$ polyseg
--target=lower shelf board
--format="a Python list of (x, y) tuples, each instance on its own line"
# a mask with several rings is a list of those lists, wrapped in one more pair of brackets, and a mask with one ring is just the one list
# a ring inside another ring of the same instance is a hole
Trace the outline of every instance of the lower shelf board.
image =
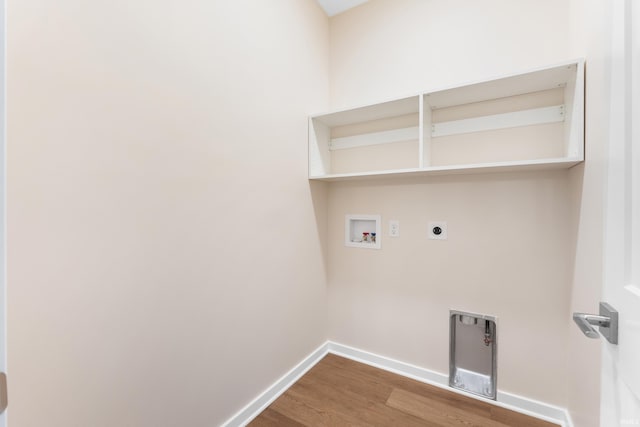
[(318, 176), (309, 176), (309, 180), (330, 181), (361, 180), (365, 179), (393, 177), (422, 177), (444, 175), (492, 173), (545, 170), (564, 169), (568, 169), (585, 161), (580, 158), (558, 158), (556, 159), (545, 159), (529, 161), (503, 162), (476, 164), (436, 166), (425, 168), (399, 169), (391, 170), (364, 172), (337, 174), (333, 174)]
[(467, 425), (501, 427), (515, 426), (524, 427), (557, 427), (558, 425), (525, 415), (395, 374), (329, 353), (250, 423), (251, 427), (279, 426), (284, 427), (341, 426), (347, 425), (358, 426), (454, 426)]

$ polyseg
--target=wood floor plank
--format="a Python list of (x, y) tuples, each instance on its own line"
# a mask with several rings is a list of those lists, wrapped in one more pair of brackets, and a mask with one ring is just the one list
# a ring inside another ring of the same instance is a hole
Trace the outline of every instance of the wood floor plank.
[(485, 427), (510, 427), (508, 425), (495, 421), (469, 411), (464, 410), (451, 405), (443, 404), (436, 400), (399, 389), (394, 389), (386, 404), (403, 412), (408, 413), (427, 421), (435, 422), (440, 426), (454, 426)]
[[(557, 424), (556, 424), (532, 417), (527, 417), (522, 414), (503, 408), (495, 406), (492, 406), (491, 411), (491, 419), (498, 421), (510, 426), (516, 426), (525, 425), (528, 427), (557, 427)], [(526, 419), (526, 425), (523, 420), (523, 419)]]
[[(348, 359), (330, 354), (331, 358), (326, 359), (328, 365), (344, 370), (354, 371), (360, 377), (367, 378), (374, 377), (376, 381), (386, 385), (392, 388), (398, 388), (423, 396), (439, 400), (443, 403), (448, 404), (481, 414), (489, 419), (491, 415), (491, 406), (480, 400), (476, 399), (472, 399), (463, 395), (444, 390), (442, 388), (434, 386), (415, 380)], [(325, 359), (322, 360), (324, 365)]]
[(557, 425), (533, 418), (475, 399), (344, 358), (329, 354), (303, 376), (251, 423), (250, 427), (320, 427), (324, 426), (385, 427), (389, 426), (418, 427), (557, 427)]
[(305, 425), (298, 422), (294, 420), (271, 408), (268, 408), (262, 412), (259, 417), (258, 417), (250, 423), (250, 426), (255, 427), (305, 427)]
[(410, 414), (404, 414), (386, 405), (386, 397), (382, 398), (378, 397), (371, 398), (366, 395), (355, 392), (334, 382), (328, 382), (316, 378), (312, 380), (303, 378), (293, 387), (289, 390), (293, 396), (306, 402), (314, 408), (326, 407), (331, 408), (335, 415), (343, 419), (349, 419), (353, 423), (360, 422), (368, 426), (387, 426), (391, 425), (416, 426), (422, 426), (426, 424)]
[(333, 366), (321, 365), (318, 370), (314, 372), (314, 379), (328, 383), (362, 395), (374, 401), (385, 403), (394, 388), (389, 385), (380, 381), (376, 378), (372, 378), (365, 376), (353, 369), (337, 369)]
[(344, 426), (348, 425), (355, 426), (365, 426), (356, 422), (358, 420), (351, 420), (350, 417), (343, 417), (328, 405), (326, 407), (318, 409), (314, 407), (313, 402), (309, 402), (295, 393), (291, 393), (287, 392), (279, 398), (271, 405), (272, 409), (306, 426)]

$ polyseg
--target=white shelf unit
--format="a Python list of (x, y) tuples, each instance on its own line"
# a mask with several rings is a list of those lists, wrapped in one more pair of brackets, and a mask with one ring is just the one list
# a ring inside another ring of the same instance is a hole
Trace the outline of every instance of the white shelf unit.
[(584, 60), (574, 60), (548, 67), (485, 81), (421, 93), (417, 95), (367, 106), (312, 116), (309, 120), (309, 178), (320, 180), (361, 179), (376, 176), (400, 176), (472, 173), (534, 169), (568, 168), (584, 161)]

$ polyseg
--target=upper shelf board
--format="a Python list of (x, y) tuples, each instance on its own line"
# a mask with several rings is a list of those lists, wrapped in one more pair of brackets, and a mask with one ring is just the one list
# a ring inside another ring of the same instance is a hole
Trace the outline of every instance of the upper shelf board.
[(443, 108), (520, 95), (563, 87), (575, 80), (576, 76), (576, 70), (580, 61), (573, 61), (553, 67), (505, 77), (493, 80), (485, 81), (432, 92), (425, 93), (425, 107), (433, 109)]
[(329, 114), (325, 114), (313, 116), (312, 119), (316, 120), (330, 127), (342, 126), (351, 124), (377, 120), (392, 117), (396, 117), (411, 114), (419, 113), (420, 109), (418, 95), (410, 97), (357, 108), (334, 112)]

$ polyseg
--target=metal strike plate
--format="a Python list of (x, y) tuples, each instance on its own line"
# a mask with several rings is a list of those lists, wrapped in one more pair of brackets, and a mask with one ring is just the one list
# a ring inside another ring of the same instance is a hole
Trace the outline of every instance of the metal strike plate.
[(610, 305), (604, 302), (600, 302), (599, 307), (599, 315), (604, 317), (608, 317), (609, 319), (608, 325), (604, 326), (600, 325), (599, 328), (599, 332), (612, 344), (618, 344), (618, 312)]
[(4, 372), (0, 372), (0, 414), (4, 413), (8, 405), (7, 377), (5, 373)]

